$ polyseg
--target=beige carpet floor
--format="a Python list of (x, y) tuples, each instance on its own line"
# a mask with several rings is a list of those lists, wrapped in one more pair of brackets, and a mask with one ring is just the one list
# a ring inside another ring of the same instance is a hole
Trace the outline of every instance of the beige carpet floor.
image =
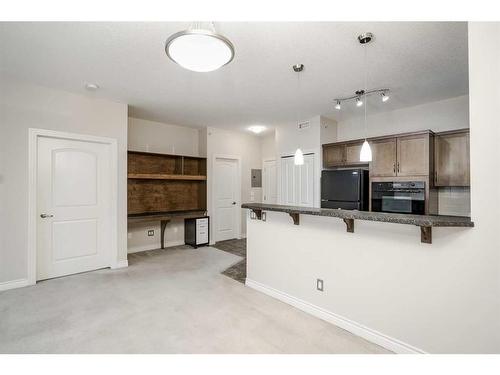
[(181, 247), (130, 254), (128, 268), (115, 270), (107, 269), (44, 281), (34, 286), (0, 292), (0, 353), (386, 353), (387, 351), (341, 329), (249, 288), (219, 273), (239, 261), (242, 257), (210, 247), (195, 249)]

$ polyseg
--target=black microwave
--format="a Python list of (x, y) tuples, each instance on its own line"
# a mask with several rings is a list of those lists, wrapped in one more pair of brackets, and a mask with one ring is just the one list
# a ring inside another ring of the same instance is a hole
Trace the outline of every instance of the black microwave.
[(372, 182), (371, 191), (371, 197), (372, 211), (423, 215), (425, 214), (425, 181), (405, 181), (403, 182)]

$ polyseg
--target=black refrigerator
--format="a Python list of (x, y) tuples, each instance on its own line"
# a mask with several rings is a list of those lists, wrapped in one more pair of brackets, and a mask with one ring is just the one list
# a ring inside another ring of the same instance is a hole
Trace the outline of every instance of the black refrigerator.
[(321, 177), (321, 208), (346, 209), (365, 211), (369, 211), (369, 174), (368, 170), (360, 169), (344, 169), (340, 170), (323, 170)]

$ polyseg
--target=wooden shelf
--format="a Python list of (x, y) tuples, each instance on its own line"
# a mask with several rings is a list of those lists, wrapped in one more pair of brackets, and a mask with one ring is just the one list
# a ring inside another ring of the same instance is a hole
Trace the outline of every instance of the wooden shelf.
[(156, 174), (148, 173), (129, 173), (128, 176), (129, 179), (142, 179), (165, 180), (180, 180), (203, 181), (207, 179), (207, 177), (202, 175), (194, 175), (172, 174), (160, 174), (154, 173)]

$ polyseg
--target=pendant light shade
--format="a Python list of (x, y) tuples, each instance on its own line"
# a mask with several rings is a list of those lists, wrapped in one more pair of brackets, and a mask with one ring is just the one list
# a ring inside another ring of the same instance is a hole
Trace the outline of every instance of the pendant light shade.
[(212, 24), (211, 29), (197, 28), (188, 29), (174, 34), (167, 39), (165, 47), (165, 51), (169, 58), (176, 63), (186, 69), (197, 72), (208, 72), (216, 70), (232, 61), (234, 57), (234, 48), (232, 44), (228, 39), (221, 35), (216, 33)]
[(372, 151), (370, 146), (366, 139), (362, 146), (360, 153), (360, 161), (363, 162), (371, 162), (372, 160)]
[(302, 150), (299, 148), (298, 148), (295, 153), (294, 156), (294, 164), (297, 165), (303, 165), (304, 163), (304, 156)]

